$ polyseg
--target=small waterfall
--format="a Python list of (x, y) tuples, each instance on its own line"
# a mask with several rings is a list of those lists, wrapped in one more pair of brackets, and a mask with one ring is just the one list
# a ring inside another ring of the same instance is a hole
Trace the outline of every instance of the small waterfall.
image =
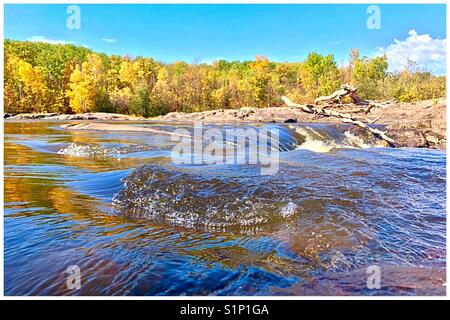
[(324, 133), (320, 133), (312, 128), (310, 127), (298, 127), (294, 129), (297, 134), (303, 137), (303, 143), (299, 143), (295, 149), (302, 149), (311, 151), (316, 152), (328, 152), (335, 148), (339, 147), (333, 140), (332, 138), (328, 136)]
[[(334, 149), (347, 148), (362, 148), (385, 147), (383, 141), (378, 140), (374, 137), (365, 131), (342, 125), (324, 125), (301, 124), (297, 125), (288, 125), (291, 132), (291, 137), (294, 137), (296, 141), (295, 145), (295, 149), (300, 150), (307, 150), (315, 152), (329, 152)], [(279, 145), (283, 145), (281, 141)]]

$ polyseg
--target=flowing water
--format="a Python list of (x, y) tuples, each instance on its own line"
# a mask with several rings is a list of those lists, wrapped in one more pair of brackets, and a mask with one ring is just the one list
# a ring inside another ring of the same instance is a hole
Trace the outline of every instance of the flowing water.
[[(5, 122), (4, 235), (5, 295), (440, 295), (445, 294), (445, 250), (446, 210), (445, 206), (446, 152), (423, 149), (386, 149), (368, 136), (337, 125), (299, 124), (245, 126), (249, 128), (277, 128), (280, 132), (279, 169), (274, 175), (262, 175), (257, 164), (177, 164), (170, 158), (174, 143), (169, 135), (131, 132), (66, 131), (59, 128), (62, 122)], [(67, 288), (68, 268), (74, 265), (80, 267), (81, 289)], [(136, 126), (149, 126), (167, 131), (183, 128), (191, 130), (188, 126), (132, 123)], [(380, 290), (367, 285), (373, 271), (380, 270)], [(233, 126), (208, 126), (222, 131)]]

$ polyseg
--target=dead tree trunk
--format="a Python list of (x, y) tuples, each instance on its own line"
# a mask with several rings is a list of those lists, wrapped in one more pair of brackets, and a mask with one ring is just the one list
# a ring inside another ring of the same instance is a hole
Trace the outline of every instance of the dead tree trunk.
[(354, 103), (359, 104), (362, 100), (357, 96), (356, 91), (357, 93), (357, 88), (349, 85), (343, 85), (342, 88), (332, 93), (331, 95), (325, 96), (320, 97), (316, 99), (315, 100), (314, 104), (319, 104), (323, 102), (332, 103), (337, 103), (341, 101), (344, 97), (350, 97)]
[(357, 94), (357, 88), (353, 86), (345, 84), (342, 88), (334, 92), (330, 95), (317, 98), (314, 103), (316, 105), (320, 104), (327, 103), (335, 104), (341, 102), (342, 98), (349, 97), (353, 102), (353, 103), (359, 106), (368, 106), (365, 113), (369, 113), (372, 108), (377, 107), (384, 108), (388, 106), (391, 101), (384, 103), (377, 102), (360, 98)]

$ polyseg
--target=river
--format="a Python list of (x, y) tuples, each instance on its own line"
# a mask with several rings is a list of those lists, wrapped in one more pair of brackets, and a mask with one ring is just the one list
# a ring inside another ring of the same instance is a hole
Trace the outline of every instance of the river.
[[(244, 125), (248, 128), (274, 127), (281, 130), (279, 160), (275, 174), (262, 175), (257, 164), (175, 164), (171, 155), (174, 145), (170, 135), (130, 132), (69, 131), (60, 128), (61, 122), (5, 121), (4, 168), (4, 265), (5, 295), (444, 295), (446, 256), (446, 155), (444, 151), (408, 148), (385, 148), (368, 139), (329, 125), (296, 124)], [(80, 269), (81, 287), (72, 289), (66, 285), (71, 265)], [(171, 132), (189, 126), (136, 122), (132, 126), (147, 126)], [(368, 282), (379, 271), (379, 288), (371, 287)], [(233, 125), (207, 126), (222, 131)]]

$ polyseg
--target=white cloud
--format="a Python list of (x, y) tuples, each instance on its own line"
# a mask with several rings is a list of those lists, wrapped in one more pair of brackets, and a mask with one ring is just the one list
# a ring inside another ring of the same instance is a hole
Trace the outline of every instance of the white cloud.
[(109, 43), (113, 43), (117, 42), (117, 40), (113, 38), (102, 38), (101, 40), (104, 42)]
[(27, 41), (36, 42), (43, 42), (53, 44), (73, 44), (73, 42), (71, 41), (59, 40), (49, 39), (43, 36), (33, 36), (26, 39)]
[(226, 58), (219, 56), (217, 57), (209, 58), (205, 58), (201, 59), (201, 58), (195, 60), (199, 60), (196, 62), (203, 64), (208, 64), (212, 65), (215, 62), (220, 60), (224, 60)]
[(419, 35), (415, 30), (409, 30), (409, 36), (404, 40), (400, 40), (394, 39), (394, 43), (385, 48), (379, 48), (378, 54), (386, 54), (389, 62), (389, 67), (391, 71), (396, 71), (403, 70), (407, 63), (408, 59), (414, 61), (416, 69), (420, 71), (429, 71), (438, 75), (442, 75), (446, 73), (446, 39), (434, 39), (428, 34)]

